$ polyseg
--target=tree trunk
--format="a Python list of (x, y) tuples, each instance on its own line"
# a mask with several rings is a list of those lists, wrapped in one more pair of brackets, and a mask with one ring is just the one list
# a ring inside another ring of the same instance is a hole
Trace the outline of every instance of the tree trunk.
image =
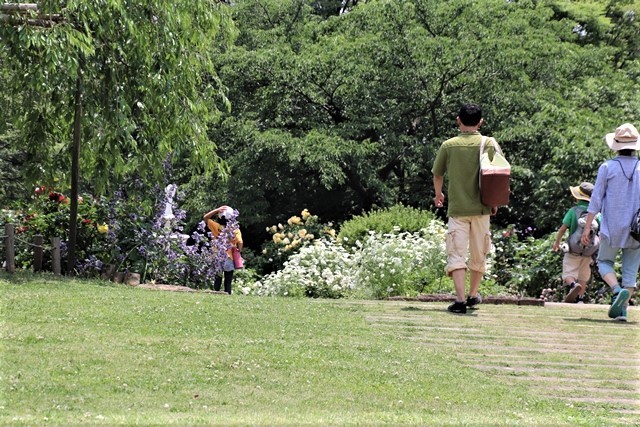
[(73, 276), (75, 272), (77, 233), (78, 199), (79, 175), (79, 155), (81, 139), (82, 105), (82, 100), (83, 84), (82, 73), (83, 62), (81, 58), (78, 67), (78, 71), (75, 95), (75, 106), (73, 136), (71, 171), (71, 183), (69, 233), (69, 237), (67, 259), (67, 275)]

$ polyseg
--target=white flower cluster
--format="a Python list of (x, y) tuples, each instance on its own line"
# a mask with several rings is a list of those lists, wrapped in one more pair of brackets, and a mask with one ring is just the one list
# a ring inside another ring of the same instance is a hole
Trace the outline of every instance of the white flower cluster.
[(357, 243), (355, 252), (351, 253), (338, 242), (322, 239), (309, 246), (302, 248), (300, 252), (290, 257), (282, 270), (265, 276), (263, 280), (242, 288), (242, 293), (270, 296), (302, 296), (332, 298), (337, 298), (355, 295), (372, 298), (383, 298), (395, 295), (416, 294), (420, 292), (422, 287), (433, 282), (443, 275), (446, 261), (445, 238), (446, 229), (440, 221), (432, 220), (428, 228), (417, 233), (400, 232), (384, 234), (371, 232), (365, 241)]
[(329, 298), (338, 298), (346, 296), (355, 286), (353, 279), (354, 257), (341, 246), (330, 240), (322, 239), (316, 241), (311, 245), (301, 248), (299, 252), (291, 256), (285, 263), (283, 269), (264, 277), (263, 281), (256, 282), (253, 289), (246, 293), (254, 293), (258, 295), (273, 296), (303, 296)]

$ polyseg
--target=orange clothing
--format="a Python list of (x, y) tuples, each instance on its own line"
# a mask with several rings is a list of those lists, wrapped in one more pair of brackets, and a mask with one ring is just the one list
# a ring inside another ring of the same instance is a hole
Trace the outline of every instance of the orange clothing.
[[(210, 219), (206, 219), (207, 226), (215, 238), (219, 236), (222, 231), (223, 227), (221, 224)], [(241, 231), (237, 228), (234, 232), (234, 237), (231, 242), (232, 246), (238, 247), (238, 245), (243, 243)], [(231, 249), (228, 249), (227, 252), (229, 258), (232, 258), (232, 253)]]

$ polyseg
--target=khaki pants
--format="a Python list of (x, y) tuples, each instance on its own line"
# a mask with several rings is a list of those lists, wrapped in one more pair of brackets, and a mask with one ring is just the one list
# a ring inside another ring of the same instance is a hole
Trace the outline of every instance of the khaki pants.
[(586, 283), (591, 278), (591, 271), (592, 257), (585, 257), (569, 253), (565, 253), (563, 260), (563, 268), (562, 279), (564, 280), (570, 277), (578, 281)]
[[(449, 276), (452, 271), (460, 269), (468, 269), (483, 273), (486, 269), (486, 258), (491, 249), (490, 219), (490, 215), (477, 215), (479, 216), (449, 217), (448, 228), (446, 235), (447, 261), (446, 271)], [(470, 257), (467, 264), (467, 255)]]

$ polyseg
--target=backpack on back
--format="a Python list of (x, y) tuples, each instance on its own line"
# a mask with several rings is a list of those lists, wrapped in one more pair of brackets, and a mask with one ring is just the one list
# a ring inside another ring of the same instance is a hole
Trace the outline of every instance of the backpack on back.
[(600, 239), (598, 233), (599, 226), (595, 218), (593, 219), (590, 234), (590, 240), (588, 245), (583, 245), (581, 239), (585, 226), (588, 213), (586, 209), (582, 207), (574, 207), (575, 212), (578, 219), (578, 225), (575, 231), (570, 235), (568, 240), (569, 252), (572, 254), (582, 256), (591, 256), (598, 251)]

